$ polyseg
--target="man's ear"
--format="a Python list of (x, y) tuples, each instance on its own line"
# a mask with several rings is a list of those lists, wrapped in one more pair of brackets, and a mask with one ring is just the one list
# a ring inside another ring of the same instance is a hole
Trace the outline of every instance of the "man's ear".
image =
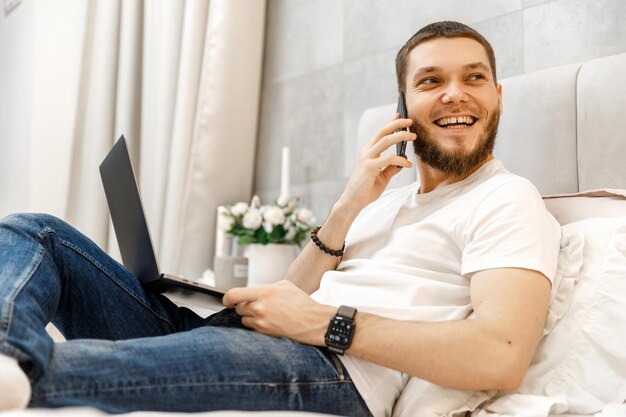
[(503, 112), (502, 95), (502, 86), (499, 82), (497, 85), (498, 100), (499, 102), (499, 108), (500, 114), (501, 116)]

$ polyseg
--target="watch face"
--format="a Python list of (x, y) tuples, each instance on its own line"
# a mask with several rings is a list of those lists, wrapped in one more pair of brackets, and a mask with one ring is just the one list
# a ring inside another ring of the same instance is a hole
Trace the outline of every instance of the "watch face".
[(327, 333), (326, 342), (328, 345), (340, 348), (345, 348), (349, 347), (354, 331), (354, 321), (336, 315), (331, 322)]

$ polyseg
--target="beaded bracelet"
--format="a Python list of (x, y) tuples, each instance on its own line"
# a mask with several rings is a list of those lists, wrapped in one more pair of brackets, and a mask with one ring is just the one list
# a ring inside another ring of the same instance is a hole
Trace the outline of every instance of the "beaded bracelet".
[(311, 231), (311, 238), (318, 248), (323, 251), (327, 254), (329, 254), (333, 256), (339, 257), (343, 256), (343, 254), (345, 247), (345, 242), (340, 250), (334, 250), (330, 249), (323, 244), (318, 237), (317, 234), (320, 229), (319, 225), (318, 227), (317, 227)]

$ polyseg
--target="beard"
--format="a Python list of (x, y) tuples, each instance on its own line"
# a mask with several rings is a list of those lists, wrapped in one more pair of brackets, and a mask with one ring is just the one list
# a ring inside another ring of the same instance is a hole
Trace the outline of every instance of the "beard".
[(488, 119), (480, 138), (474, 149), (467, 151), (461, 148), (450, 151), (443, 149), (429, 133), (425, 126), (413, 119), (413, 123), (409, 129), (418, 136), (413, 142), (413, 145), (416, 156), (424, 163), (449, 175), (460, 177), (469, 174), (492, 153), (495, 143), (500, 115), (498, 111), (494, 111)]

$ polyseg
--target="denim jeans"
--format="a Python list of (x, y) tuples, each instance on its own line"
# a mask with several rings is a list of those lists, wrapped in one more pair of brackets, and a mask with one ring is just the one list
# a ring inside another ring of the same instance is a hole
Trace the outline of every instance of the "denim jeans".
[[(190, 412), (225, 409), (238, 410), (299, 410), (355, 416), (371, 416), (340, 360), (326, 349), (300, 344), (285, 338), (274, 338), (246, 329), (234, 310), (225, 310), (204, 319), (187, 309), (178, 307), (161, 294), (142, 287), (132, 274), (71, 226), (52, 216), (37, 214), (19, 214), (0, 220), (0, 352), (16, 358), (32, 381), (31, 407), (92, 406), (111, 412), (127, 412), (137, 410), (183, 411)], [(48, 322), (54, 323), (69, 341), (55, 344), (44, 330)]]

